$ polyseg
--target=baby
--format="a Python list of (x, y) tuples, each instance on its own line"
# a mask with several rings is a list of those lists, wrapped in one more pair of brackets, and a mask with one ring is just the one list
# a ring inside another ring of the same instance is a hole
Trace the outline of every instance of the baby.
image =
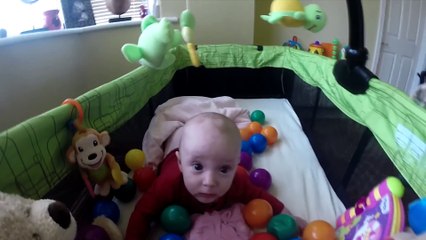
[(241, 171), (236, 171), (240, 160), (240, 154), (241, 140), (239, 131), (234, 122), (220, 114), (208, 112), (199, 114), (187, 121), (183, 127), (179, 149), (171, 152), (167, 155), (159, 169), (159, 176), (150, 189), (142, 195), (130, 217), (126, 233), (126, 240), (146, 239), (149, 232), (151, 221), (155, 220), (168, 205), (175, 204), (180, 205), (188, 210), (190, 214), (207, 212), (229, 208), (236, 203), (247, 204), (251, 199), (260, 198), (266, 200), (272, 205), (274, 215), (283, 212), (284, 204), (266, 191), (253, 185), (250, 181), (248, 174)]

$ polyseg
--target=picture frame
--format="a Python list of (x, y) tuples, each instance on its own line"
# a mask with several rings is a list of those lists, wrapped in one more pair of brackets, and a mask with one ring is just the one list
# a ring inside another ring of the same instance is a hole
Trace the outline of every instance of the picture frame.
[(90, 0), (61, 0), (63, 12), (65, 23), (65, 28), (76, 28), (88, 26), (92, 25), (96, 25), (91, 2)]

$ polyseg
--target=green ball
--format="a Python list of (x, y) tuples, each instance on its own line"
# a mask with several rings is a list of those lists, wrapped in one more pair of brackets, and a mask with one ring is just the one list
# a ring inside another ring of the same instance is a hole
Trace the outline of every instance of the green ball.
[(186, 209), (178, 205), (171, 205), (164, 209), (161, 215), (161, 221), (162, 225), (167, 232), (178, 234), (183, 234), (187, 232), (191, 227), (191, 221), (188, 213)]
[(265, 114), (260, 110), (256, 110), (252, 112), (250, 116), (251, 121), (261, 123), (259, 124), (263, 124), (265, 121)]
[(290, 216), (286, 214), (280, 214), (273, 217), (272, 217), (267, 226), (267, 232), (271, 233), (272, 234), (279, 240), (288, 240), (293, 238), (297, 236), (298, 229), (295, 220)]

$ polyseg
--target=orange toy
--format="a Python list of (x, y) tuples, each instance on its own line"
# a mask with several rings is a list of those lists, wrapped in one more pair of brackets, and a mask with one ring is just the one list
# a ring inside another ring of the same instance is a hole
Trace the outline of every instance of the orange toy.
[(242, 140), (248, 141), (252, 135), (252, 134), (251, 130), (248, 127), (240, 129), (240, 133)]
[(252, 134), (254, 134), (261, 133), (262, 129), (262, 125), (258, 122), (251, 122), (248, 126), (248, 127), (250, 130)]
[(273, 211), (272, 207), (266, 200), (262, 199), (253, 199), (255, 200), (251, 200), (244, 208), (243, 211), (243, 215), (246, 222), (251, 228), (256, 229), (266, 228), (267, 225), (269, 221), (272, 217), (273, 215)]
[(262, 129), (261, 134), (267, 139), (268, 145), (271, 145), (277, 141), (278, 137), (278, 133), (276, 129), (274, 127), (270, 126), (267, 126)]
[(336, 237), (335, 230), (332, 225), (325, 221), (321, 220), (316, 220), (314, 221), (309, 223), (306, 227), (303, 232), (303, 240), (334, 240), (338, 239)]

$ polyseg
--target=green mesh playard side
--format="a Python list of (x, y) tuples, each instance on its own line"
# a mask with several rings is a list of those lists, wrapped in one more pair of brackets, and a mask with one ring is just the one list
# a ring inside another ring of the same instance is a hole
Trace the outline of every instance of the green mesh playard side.
[[(426, 186), (421, 182), (426, 176), (426, 111), (417, 105), (402, 92), (376, 79), (370, 80), (370, 87), (365, 95), (353, 95), (344, 89), (335, 81), (332, 71), (335, 60), (286, 47), (276, 46), (265, 46), (261, 52), (255, 46), (233, 45), (202, 45), (197, 48), (201, 61), (206, 68), (244, 67), (249, 68), (274, 67), (291, 69), (308, 84), (320, 87), (324, 93), (337, 107), (354, 120), (370, 129), (394, 164), (419, 196), (426, 196)], [(60, 106), (48, 112), (26, 121), (11, 129), (0, 134), (0, 191), (16, 192), (26, 196), (38, 197), (43, 195), (61, 179), (71, 168), (66, 162), (64, 154), (70, 142), (71, 135), (66, 125), (76, 115), (71, 106)], [(143, 107), (149, 98), (161, 90), (170, 80), (176, 70), (190, 66), (190, 61), (185, 48), (179, 47), (175, 49), (176, 61), (173, 66), (162, 70), (155, 70), (141, 67), (111, 82), (86, 93), (77, 99), (82, 105), (85, 114), (84, 125), (101, 130), (114, 131)]]
[[(58, 107), (24, 122), (10, 129), (0, 133), (0, 190), (6, 192), (17, 193), (26, 197), (39, 198), (45, 194), (63, 178), (72, 169), (67, 162), (65, 155), (66, 151), (70, 144), (72, 135), (68, 127), (69, 121), (76, 118), (76, 112), (72, 106), (58, 103)], [(112, 132), (133, 116), (146, 104), (150, 97), (158, 93), (171, 79), (176, 69), (181, 67), (176, 65), (160, 71), (141, 67), (117, 79), (90, 91), (77, 98), (84, 110), (84, 126), (94, 128), (100, 131), (105, 130)], [(183, 55), (180, 59), (186, 59)]]

